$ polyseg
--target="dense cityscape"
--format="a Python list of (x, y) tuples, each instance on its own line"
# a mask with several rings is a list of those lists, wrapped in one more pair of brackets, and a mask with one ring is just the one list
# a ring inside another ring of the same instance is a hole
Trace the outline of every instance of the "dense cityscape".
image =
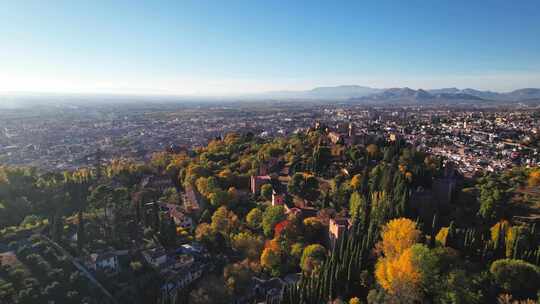
[(453, 160), (463, 174), (472, 175), (486, 171), (499, 171), (518, 165), (537, 166), (540, 161), (538, 138), (540, 131), (540, 109), (533, 107), (501, 106), (480, 108), (441, 106), (362, 106), (351, 104), (319, 104), (295, 102), (291, 105), (278, 104), (274, 106), (251, 103), (223, 105), (178, 105), (135, 107), (126, 106), (89, 108), (85, 107), (63, 107), (36, 118), (36, 114), (43, 110), (13, 110), (0, 113), (0, 161), (12, 165), (29, 165), (48, 170), (74, 169), (95, 163), (98, 150), (104, 160), (124, 157), (139, 160), (149, 160), (152, 153), (170, 148), (188, 150), (205, 145), (212, 139), (223, 136), (230, 132), (249, 132), (262, 137), (283, 137), (307, 130), (317, 122), (327, 125), (331, 131), (348, 132), (350, 126), (356, 143), (384, 140), (390, 137), (403, 139), (418, 149)]

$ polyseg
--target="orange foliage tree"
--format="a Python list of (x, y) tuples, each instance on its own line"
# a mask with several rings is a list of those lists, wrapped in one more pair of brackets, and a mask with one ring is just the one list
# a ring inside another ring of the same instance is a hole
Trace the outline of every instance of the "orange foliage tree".
[(540, 186), (540, 169), (535, 169), (537, 170), (534, 170), (529, 174), (528, 183), (530, 187)]
[(405, 218), (398, 218), (390, 221), (384, 226), (381, 234), (382, 240), (378, 245), (385, 257), (393, 259), (398, 257), (407, 249), (419, 241), (420, 232), (416, 227), (416, 223), (409, 219)]
[(382, 252), (383, 256), (379, 258), (375, 268), (375, 277), (382, 288), (390, 295), (401, 301), (411, 302), (418, 298), (421, 279), (421, 274), (419, 269), (415, 265), (413, 259), (413, 252), (410, 248), (419, 241), (420, 232), (416, 227), (415, 222), (405, 218), (400, 218), (389, 221), (383, 228), (382, 233), (382, 240), (377, 246)]
[(413, 251), (409, 247), (399, 256), (393, 259), (387, 258), (383, 258), (378, 261), (376, 265), (375, 274), (378, 283), (391, 295), (403, 300), (408, 299), (412, 300), (417, 299), (421, 280), (421, 273), (414, 263), (413, 258)]

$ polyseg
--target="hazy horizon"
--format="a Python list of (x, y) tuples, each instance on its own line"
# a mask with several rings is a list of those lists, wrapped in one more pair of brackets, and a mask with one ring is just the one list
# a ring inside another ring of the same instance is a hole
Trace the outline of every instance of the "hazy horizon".
[(274, 94), (289, 92), (307, 92), (315, 89), (326, 88), (334, 88), (354, 86), (382, 90), (398, 88), (409, 88), (415, 90), (424, 90), (428, 91), (442, 89), (450, 89), (454, 88), (459, 90), (470, 89), (476, 89), (481, 91), (499, 93), (509, 93), (516, 90), (533, 88), (537, 90), (540, 86), (518, 87), (508, 90), (500, 90), (484, 89), (470, 86), (464, 87), (449, 86), (425, 87), (417, 87), (402, 85), (383, 87), (359, 84), (343, 83), (344, 84), (326, 85), (320, 85), (311, 87), (292, 89), (286, 89), (265, 90), (250, 92), (208, 93), (177, 93), (164, 91), (144, 92), (135, 90), (127, 92), (84, 91), (80, 92), (60, 91), (0, 91), (0, 96), (27, 97), (59, 97), (74, 96), (89, 97), (94, 96), (127, 97), (132, 97), (181, 98), (246, 98), (271, 96)]

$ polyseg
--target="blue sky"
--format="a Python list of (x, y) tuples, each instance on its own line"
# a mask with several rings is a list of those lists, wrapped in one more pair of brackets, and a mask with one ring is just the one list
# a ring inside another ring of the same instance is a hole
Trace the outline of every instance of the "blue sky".
[(523, 87), (540, 87), (540, 2), (536, 0), (510, 1), (448, 1), (436, 0), (414, 1), (203, 1), (20, 1), (0, 0), (0, 92), (10, 91), (169, 94), (192, 94), (213, 95), (288, 89), (304, 89), (325, 85), (354, 84), (382, 87), (409, 86), (414, 88), (467, 87), (505, 91)]

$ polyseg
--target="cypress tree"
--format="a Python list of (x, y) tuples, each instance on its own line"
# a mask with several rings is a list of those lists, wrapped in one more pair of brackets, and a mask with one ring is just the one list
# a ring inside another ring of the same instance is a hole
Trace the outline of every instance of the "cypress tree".
[(436, 240), (437, 222), (438, 218), (436, 212), (433, 217), (431, 229), (430, 234), (430, 238), (429, 247), (431, 248), (435, 248), (436, 242), (435, 238)]

